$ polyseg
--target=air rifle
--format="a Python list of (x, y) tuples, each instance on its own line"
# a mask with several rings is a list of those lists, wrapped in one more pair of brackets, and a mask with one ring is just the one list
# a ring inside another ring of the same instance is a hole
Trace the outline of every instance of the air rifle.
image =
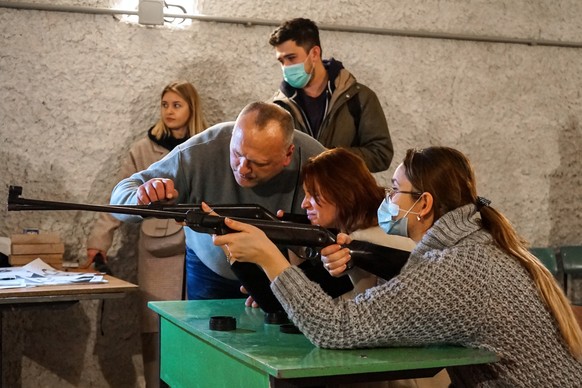
[[(234, 205), (212, 205), (213, 210), (220, 215), (210, 215), (204, 212), (199, 204), (169, 204), (154, 203), (147, 205), (98, 205), (29, 199), (21, 197), (22, 186), (9, 186), (8, 211), (41, 210), (79, 210), (136, 215), (146, 218), (150, 217), (172, 219), (183, 223), (196, 232), (221, 235), (236, 232), (225, 225), (225, 217), (253, 225), (263, 231), (271, 241), (280, 246), (303, 246), (311, 248), (315, 252), (336, 242), (336, 235), (324, 227), (297, 222), (286, 221), (286, 219), (298, 219), (299, 215), (290, 215), (281, 219), (259, 205), (238, 204)], [(345, 246), (351, 250), (351, 260), (348, 267), (357, 266), (384, 279), (389, 279), (398, 274), (408, 258), (410, 252), (355, 240)], [(276, 313), (284, 310), (271, 292), (269, 279), (256, 264), (235, 261), (230, 267), (252, 297), (266, 313)]]

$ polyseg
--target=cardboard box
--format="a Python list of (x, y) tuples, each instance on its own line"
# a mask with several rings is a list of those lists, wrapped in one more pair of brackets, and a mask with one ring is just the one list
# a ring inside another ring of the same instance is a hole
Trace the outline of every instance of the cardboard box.
[(21, 266), (25, 265), (38, 258), (42, 259), (45, 263), (50, 264), (61, 264), (63, 260), (63, 254), (40, 254), (26, 255), (22, 255), (11, 255), (9, 258), (9, 263), (13, 266)]
[(14, 234), (10, 236), (11, 242), (13, 245), (26, 244), (41, 244), (58, 243), (62, 242), (60, 236), (56, 233), (49, 232), (51, 233), (43, 233), (35, 234), (31, 233), (25, 234)]
[(62, 264), (65, 247), (59, 235), (55, 233), (26, 233), (24, 234), (15, 234), (11, 235), (11, 253), (9, 259), (10, 264), (14, 266), (21, 266), (29, 263), (39, 257), (48, 264)]
[(12, 244), (11, 249), (11, 255), (34, 254), (63, 254), (65, 249), (64, 243), (60, 243), (34, 244)]

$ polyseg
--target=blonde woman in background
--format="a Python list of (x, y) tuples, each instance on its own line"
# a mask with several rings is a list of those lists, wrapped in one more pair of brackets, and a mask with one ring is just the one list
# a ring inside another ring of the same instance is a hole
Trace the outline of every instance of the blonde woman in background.
[[(147, 308), (147, 301), (164, 300), (181, 300), (184, 294), (184, 263), (185, 245), (183, 227), (171, 219), (146, 219), (141, 224), (138, 248), (138, 278), (141, 300), (140, 311), (141, 315), (142, 349), (145, 376), (147, 387), (157, 387), (159, 383), (159, 353), (157, 337), (158, 327), (158, 316)], [(208, 127), (202, 112), (200, 97), (192, 84), (186, 81), (177, 81), (167, 85), (161, 93), (160, 120), (148, 131), (147, 135), (131, 146), (129, 153), (122, 164), (119, 180), (128, 177), (134, 173), (145, 169), (155, 162), (161, 159), (177, 146)], [(93, 228), (87, 240), (87, 267), (93, 262), (98, 253), (107, 261), (107, 252), (111, 247), (114, 235), (121, 222), (107, 213), (102, 213)]]

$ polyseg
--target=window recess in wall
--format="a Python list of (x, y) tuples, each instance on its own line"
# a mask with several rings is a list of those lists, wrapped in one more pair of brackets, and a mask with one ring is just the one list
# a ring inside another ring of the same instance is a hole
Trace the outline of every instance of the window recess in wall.
[(118, 6), (123, 9), (138, 11), (136, 15), (122, 15), (119, 19), (124, 22), (131, 23), (149, 25), (162, 25), (178, 27), (185, 27), (191, 25), (192, 19), (185, 17), (181, 17), (181, 15), (193, 15), (197, 9), (198, 0), (120, 0)]

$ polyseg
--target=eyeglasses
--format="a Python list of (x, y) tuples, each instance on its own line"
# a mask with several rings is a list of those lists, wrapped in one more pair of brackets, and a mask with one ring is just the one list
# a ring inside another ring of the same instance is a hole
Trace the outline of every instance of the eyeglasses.
[(385, 198), (391, 200), (395, 194), (407, 194), (412, 195), (419, 196), (423, 194), (422, 192), (405, 191), (401, 191), (390, 187), (391, 188), (385, 188)]

